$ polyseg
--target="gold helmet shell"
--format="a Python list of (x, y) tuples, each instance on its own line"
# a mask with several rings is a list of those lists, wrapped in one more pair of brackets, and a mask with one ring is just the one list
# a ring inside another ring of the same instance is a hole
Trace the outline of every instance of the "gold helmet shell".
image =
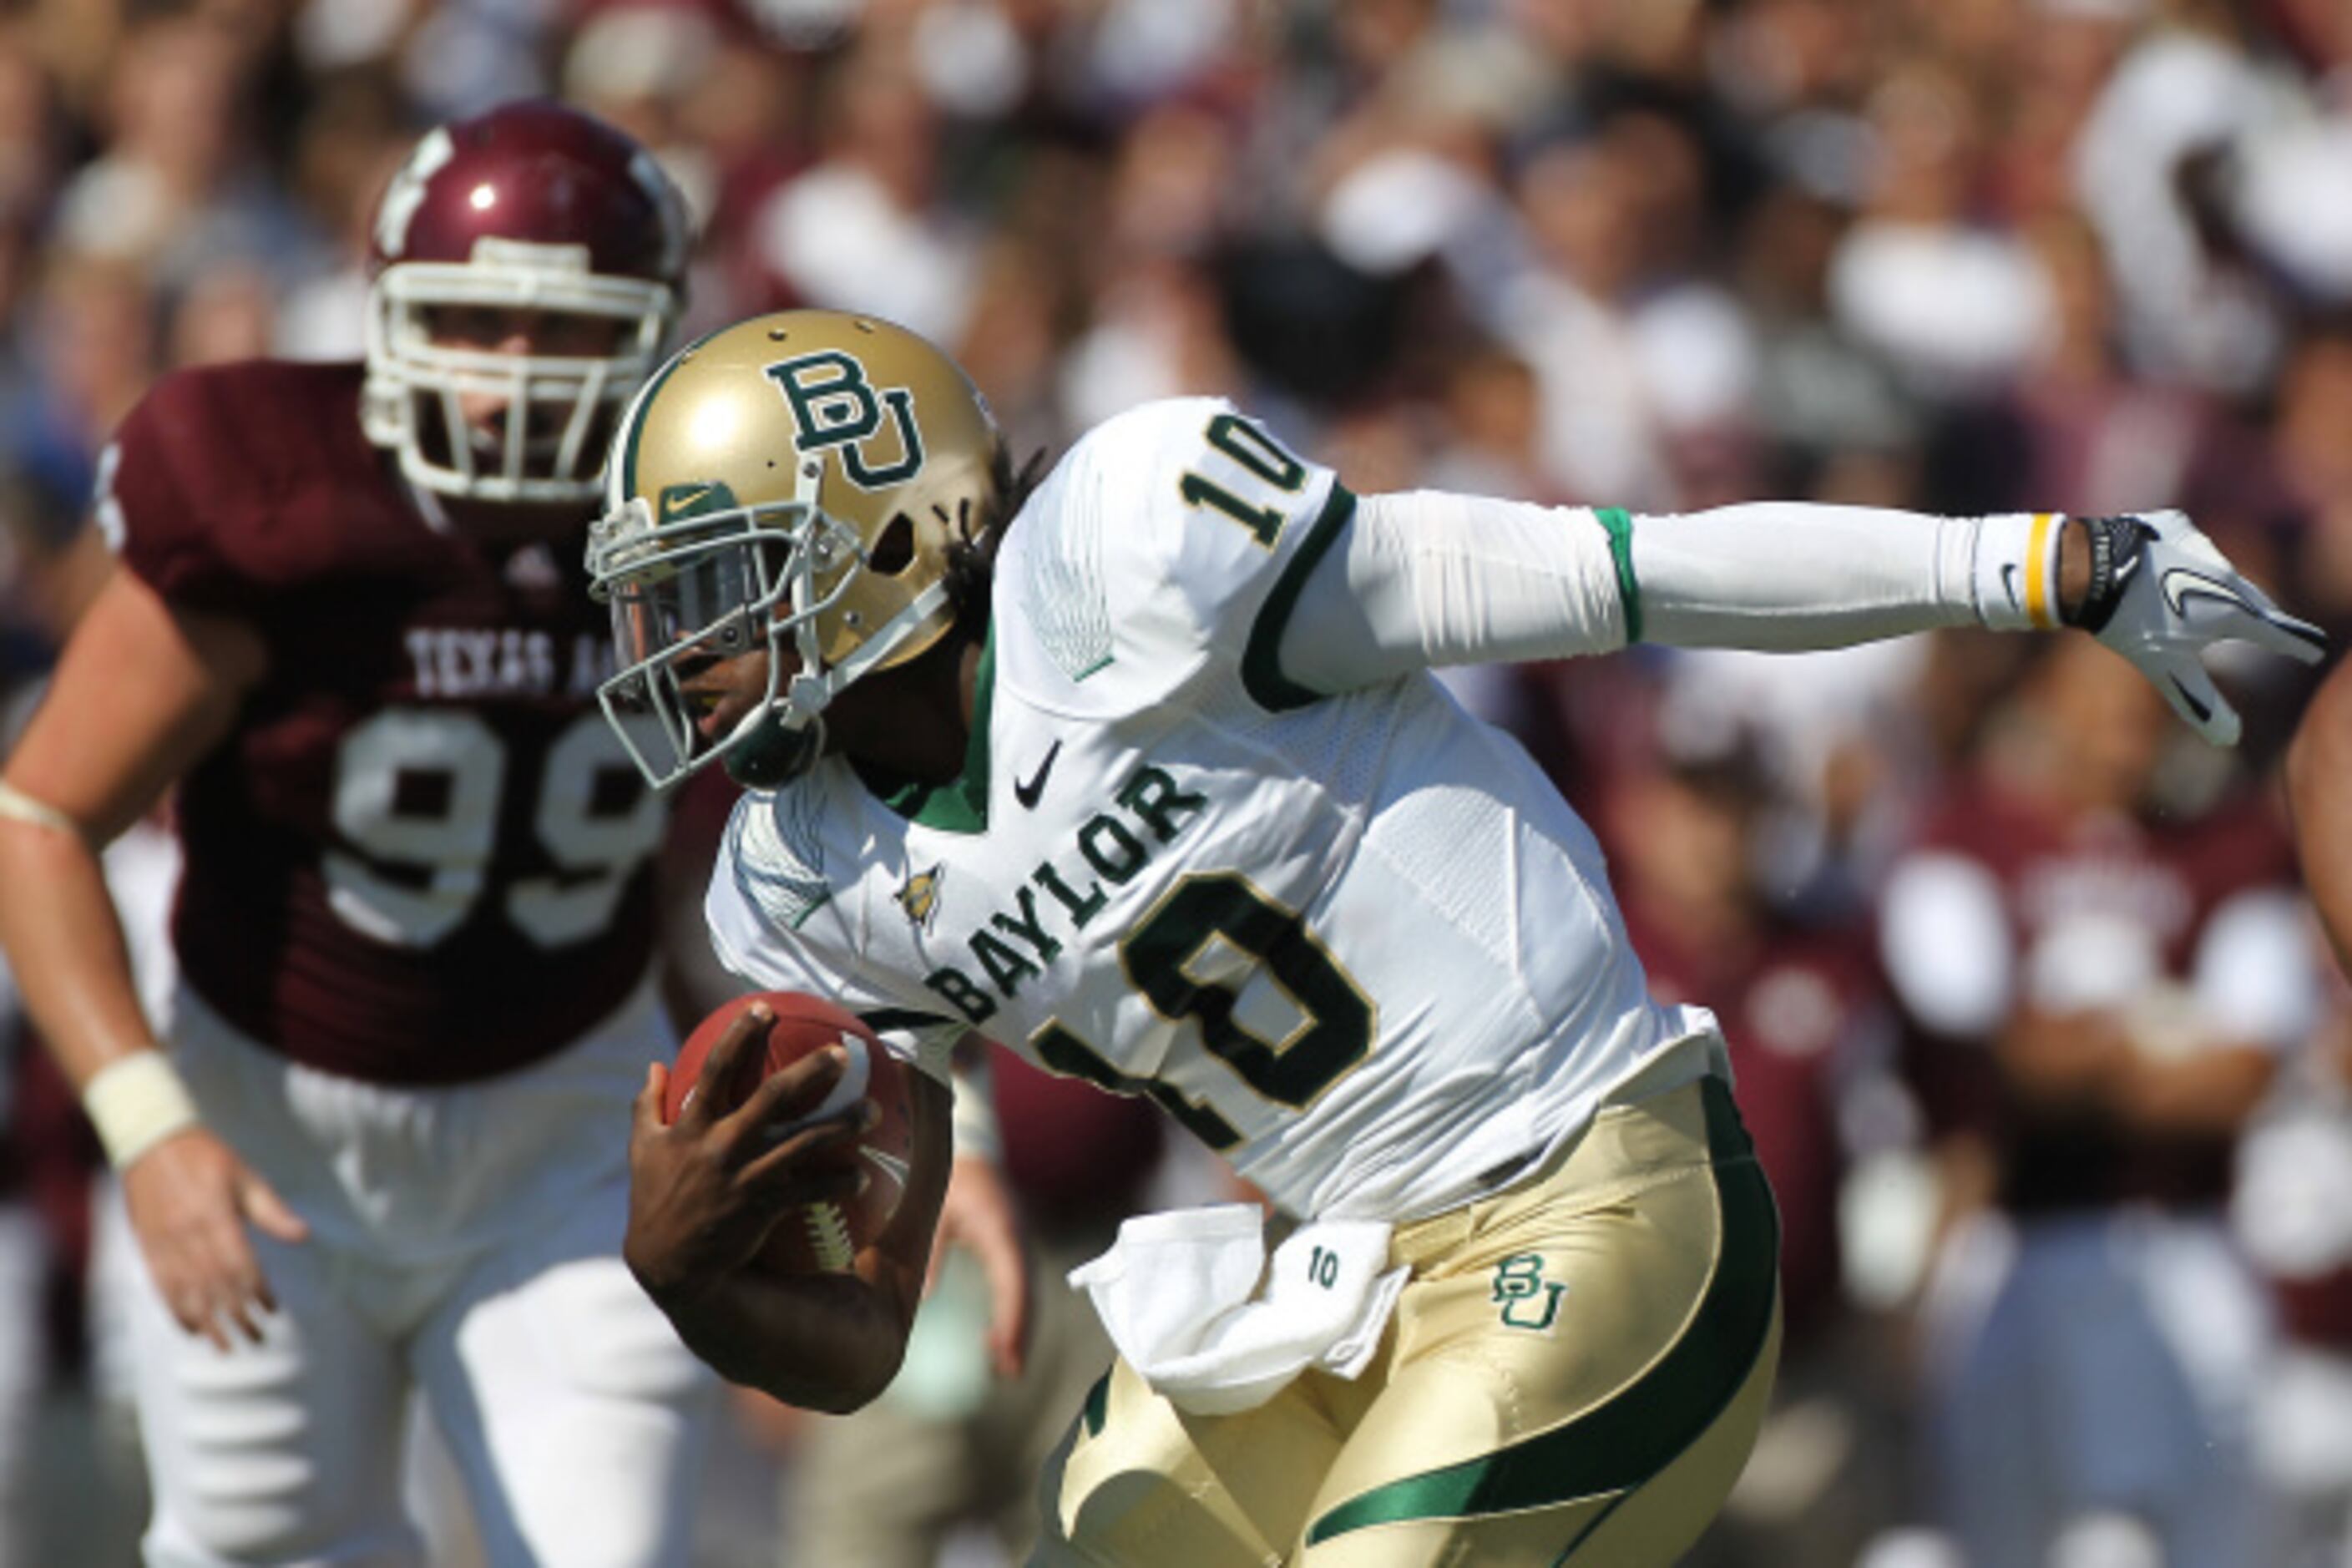
[[(612, 604), (622, 668), (602, 695), (648, 778), (664, 785), (750, 739), (764, 724), (807, 731), (837, 692), (866, 673), (906, 663), (940, 642), (959, 614), (948, 585), (952, 556), (995, 527), (1005, 468), (1003, 441), (983, 397), (954, 361), (917, 334), (873, 317), (808, 309), (753, 317), (682, 349), (649, 381), (623, 417), (606, 468), (606, 513), (590, 529), (591, 590)], [(679, 667), (749, 651), (759, 638), (793, 660), (772, 659), (770, 701), (715, 744), (702, 741), (679, 687)], [(621, 719), (622, 709), (653, 711), (668, 740), (668, 758), (648, 757)]]

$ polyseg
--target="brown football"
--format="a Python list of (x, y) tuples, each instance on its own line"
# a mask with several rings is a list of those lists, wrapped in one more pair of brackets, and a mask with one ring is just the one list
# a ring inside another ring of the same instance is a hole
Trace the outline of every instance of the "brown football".
[(892, 1217), (904, 1193), (913, 1146), (909, 1067), (892, 1055), (861, 1019), (832, 1002), (803, 993), (764, 992), (737, 997), (709, 1014), (685, 1041), (671, 1071), (664, 1109), (665, 1121), (673, 1121), (695, 1091), (703, 1059), (738, 1014), (756, 1002), (764, 1002), (774, 1015), (760, 1070), (762, 1078), (837, 1042), (849, 1051), (849, 1066), (824, 1101), (800, 1122), (778, 1130), (782, 1137), (803, 1123), (833, 1114), (860, 1099), (873, 1099), (882, 1116), (856, 1144), (856, 1158), (870, 1181), (855, 1199), (801, 1205), (780, 1219), (759, 1256), (762, 1267), (778, 1273), (847, 1271), (859, 1250), (874, 1242)]

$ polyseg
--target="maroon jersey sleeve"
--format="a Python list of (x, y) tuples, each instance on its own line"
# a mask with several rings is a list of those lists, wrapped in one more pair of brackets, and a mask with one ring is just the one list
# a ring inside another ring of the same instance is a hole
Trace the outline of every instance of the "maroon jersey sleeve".
[(242, 521), (268, 513), (253, 493), (266, 468), (250, 449), (270, 410), (255, 396), (265, 384), (245, 365), (178, 372), (160, 380), (124, 422), (101, 462), (96, 502), (99, 519), (126, 565), (173, 606), (246, 617), (263, 608), (274, 591), (299, 575), (300, 563), (270, 548), (270, 530), (238, 527)]

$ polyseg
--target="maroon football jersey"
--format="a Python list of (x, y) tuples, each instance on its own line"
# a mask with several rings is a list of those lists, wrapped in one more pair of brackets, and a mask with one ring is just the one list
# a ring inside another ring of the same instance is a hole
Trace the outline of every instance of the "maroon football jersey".
[[(2140, 932), (2161, 976), (2177, 983), (2186, 976), (2211, 915), (2234, 894), (2294, 881), (2292, 847), (2273, 816), (2258, 799), (2240, 799), (2195, 821), (2168, 820), (2154, 827), (2120, 816), (2069, 821), (1986, 780), (1958, 787), (1929, 817), (1920, 847), (1958, 855), (1985, 868), (1999, 887), (2018, 973), (2025, 973), (2036, 947), (2063, 927), (2095, 921)], [(1912, 1044), (1913, 1065), (1932, 1118), (1947, 1124), (1970, 1124), (1997, 1137), (2006, 1148), (2003, 1202), (2023, 1213), (2103, 1205), (2136, 1198), (2178, 1204), (2213, 1204), (2227, 1192), (2233, 1138), (2136, 1134), (2098, 1114), (2030, 1113), (2005, 1092), (1988, 1041), (1942, 1039), (1918, 1031)]]
[(126, 564), (174, 606), (236, 616), (265, 638), (269, 666), (226, 738), (183, 780), (177, 813), (186, 858), (173, 935), (188, 984), (238, 1027), (296, 1060), (374, 1082), (427, 1085), (484, 1078), (549, 1055), (617, 1008), (647, 971), (654, 927), (649, 862), (664, 830), (664, 806), (644, 785), (593, 700), (612, 660), (604, 621), (587, 598), (574, 540), (493, 552), (427, 517), (360, 426), (361, 367), (263, 362), (183, 373), (162, 381), (123, 425), (102, 475), (99, 514)]

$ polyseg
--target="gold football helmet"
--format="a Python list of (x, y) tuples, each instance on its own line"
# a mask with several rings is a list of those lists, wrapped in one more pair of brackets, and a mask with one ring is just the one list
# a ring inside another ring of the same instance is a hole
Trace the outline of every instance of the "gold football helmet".
[[(808, 767), (822, 745), (821, 712), (841, 690), (867, 672), (903, 664), (938, 643), (958, 615), (947, 583), (953, 546), (978, 543), (997, 522), (1005, 463), (1001, 435), (982, 397), (957, 363), (919, 336), (876, 318), (809, 309), (757, 316), (682, 349), (643, 388), (622, 419), (605, 470), (606, 513), (590, 528), (591, 593), (611, 604), (621, 670), (599, 690), (607, 715), (656, 788), (761, 740), (755, 782), (772, 784)], [(702, 738), (680, 679), (709, 661), (751, 652), (764, 639), (772, 653), (765, 701), (714, 742)], [(623, 722), (631, 711), (652, 713), (669, 754), (647, 755), (646, 729)]]

